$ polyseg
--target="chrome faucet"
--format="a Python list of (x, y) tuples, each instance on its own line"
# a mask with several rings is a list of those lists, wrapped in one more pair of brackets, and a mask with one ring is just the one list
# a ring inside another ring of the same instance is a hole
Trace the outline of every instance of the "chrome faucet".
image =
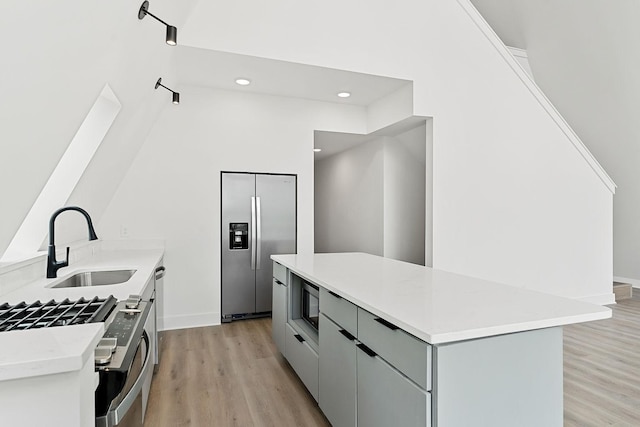
[(74, 206), (67, 206), (59, 209), (53, 213), (49, 221), (49, 239), (47, 263), (47, 278), (56, 278), (58, 270), (69, 265), (69, 254), (70, 248), (66, 247), (66, 259), (63, 261), (56, 261), (56, 253), (54, 233), (54, 229), (55, 221), (58, 215), (65, 211), (72, 210), (80, 212), (85, 218), (88, 224), (89, 240), (97, 240), (97, 236), (94, 229), (90, 216), (84, 209)]

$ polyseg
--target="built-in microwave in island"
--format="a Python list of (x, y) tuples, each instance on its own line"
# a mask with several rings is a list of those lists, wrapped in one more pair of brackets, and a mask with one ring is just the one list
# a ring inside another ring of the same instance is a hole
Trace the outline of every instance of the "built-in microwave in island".
[(291, 278), (290, 306), (291, 308), (289, 322), (297, 332), (317, 346), (318, 342), (319, 312), (319, 287), (292, 273)]
[(302, 317), (317, 333), (318, 329), (319, 313), (319, 288), (311, 283), (303, 282), (302, 289)]

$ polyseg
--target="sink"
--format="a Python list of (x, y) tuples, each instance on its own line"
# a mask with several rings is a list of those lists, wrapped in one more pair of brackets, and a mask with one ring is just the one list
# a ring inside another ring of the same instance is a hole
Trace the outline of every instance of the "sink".
[(96, 286), (101, 286), (118, 284), (126, 282), (132, 277), (136, 270), (112, 270), (110, 271), (92, 271), (77, 273), (51, 287), (54, 288), (66, 288), (73, 287)]

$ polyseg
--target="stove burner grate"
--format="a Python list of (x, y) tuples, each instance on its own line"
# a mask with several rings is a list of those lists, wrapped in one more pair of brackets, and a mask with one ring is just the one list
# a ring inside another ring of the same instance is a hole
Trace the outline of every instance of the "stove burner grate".
[(89, 300), (82, 298), (73, 302), (68, 299), (59, 302), (53, 300), (43, 303), (39, 301), (28, 304), (24, 302), (14, 305), (6, 303), (0, 305), (0, 331), (23, 330), (39, 328), (81, 324), (88, 323), (101, 322), (105, 320), (118, 301), (112, 296), (102, 299), (95, 297)]

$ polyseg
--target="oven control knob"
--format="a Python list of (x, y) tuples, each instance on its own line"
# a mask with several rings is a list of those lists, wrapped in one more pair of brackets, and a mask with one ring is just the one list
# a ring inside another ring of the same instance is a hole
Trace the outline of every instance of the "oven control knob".
[(103, 347), (108, 348), (110, 349), (112, 353), (116, 351), (117, 343), (117, 338), (103, 338), (99, 340), (98, 346), (99, 348)]
[(127, 309), (133, 309), (137, 308), (141, 300), (140, 296), (136, 295), (130, 295), (128, 299), (126, 300), (125, 305)]
[(112, 356), (112, 352), (110, 347), (103, 347), (97, 346), (94, 352), (94, 359), (96, 364), (99, 365), (104, 365), (108, 364), (111, 360)]

